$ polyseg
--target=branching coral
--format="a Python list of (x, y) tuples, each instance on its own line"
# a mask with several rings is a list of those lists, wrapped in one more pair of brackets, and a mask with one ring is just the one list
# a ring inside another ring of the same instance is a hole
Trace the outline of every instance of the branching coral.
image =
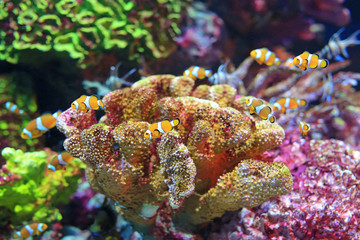
[[(86, 114), (70, 108), (58, 117), (57, 127), (67, 136), (64, 146), (73, 155), (80, 158), (87, 166), (87, 177), (92, 187), (117, 202), (118, 210), (137, 223), (147, 223), (156, 214), (156, 210), (168, 201), (174, 215), (180, 213), (189, 216), (192, 222), (197, 224), (209, 221), (215, 217), (221, 216), (225, 211), (258, 205), (269, 198), (288, 193), (292, 188), (292, 177), (285, 164), (257, 161), (256, 156), (271, 148), (278, 146), (284, 137), (284, 131), (278, 124), (265, 121), (258, 117), (246, 114), (245, 97), (235, 100), (235, 89), (226, 85), (205, 86), (201, 85), (193, 91), (194, 80), (186, 77), (177, 77), (170, 75), (154, 75), (136, 82), (132, 87), (114, 91), (106, 95), (103, 100), (106, 115), (101, 118), (99, 123), (94, 122), (92, 110)], [(181, 124), (158, 139), (150, 140), (143, 137), (150, 124), (167, 118), (172, 119), (176, 117), (181, 118)]]
[(25, 153), (20, 150), (16, 150), (12, 148), (4, 148), (1, 155), (5, 158), (6, 163), (0, 171), (1, 184), (0, 195), (0, 203), (1, 215), (0, 220), (1, 224), (11, 224), (15, 226), (21, 225), (24, 222), (34, 221), (35, 222), (48, 222), (61, 220), (62, 216), (56, 207), (69, 201), (69, 197), (74, 193), (80, 180), (83, 171), (84, 165), (81, 161), (75, 159), (67, 165), (67, 171), (48, 172), (46, 167), (55, 153), (42, 151)]
[(22, 61), (21, 54), (27, 54), (29, 50), (38, 50), (38, 54), (51, 51), (64, 52), (72, 58), (78, 61), (81, 66), (85, 67), (95, 61), (106, 51), (111, 50), (121, 54), (127, 59), (139, 60), (141, 55), (148, 59), (164, 57), (173, 51), (175, 47), (174, 36), (179, 33), (178, 23), (180, 19), (180, 13), (184, 5), (181, 1), (175, 0), (156, 1), (152, 0), (132, 1), (105, 1), (101, 0), (85, 1), (72, 1), (68, 0), (56, 1), (40, 1), (26, 0), (14, 2), (5, 0), (1, 2), (0, 18), (1, 22), (0, 53), (0, 59), (15, 63)]

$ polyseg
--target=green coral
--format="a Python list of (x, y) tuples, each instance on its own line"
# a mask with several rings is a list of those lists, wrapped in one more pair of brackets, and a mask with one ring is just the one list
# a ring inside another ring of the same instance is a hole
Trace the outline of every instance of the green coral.
[(181, 19), (180, 13), (185, 7), (187, 1), (175, 0), (144, 0), (136, 1), (114, 0), (110, 1), (104, 0), (93, 0), (85, 1), (63, 0), (58, 1), (52, 0), (47, 1), (41, 0), (23, 0), (14, 2), (9, 0), (4, 0), (0, 5), (0, 20), (4, 23), (1, 30), (0, 45), (0, 59), (13, 63), (17, 63), (23, 60), (22, 54), (35, 54), (27, 51), (31, 49), (42, 51), (52, 51), (60, 57), (62, 51), (74, 59), (84, 68), (98, 60), (103, 55), (110, 52), (127, 59), (139, 61), (141, 56), (149, 60), (168, 56), (176, 48), (174, 37), (181, 32), (178, 26)]
[[(0, 224), (8, 222), (16, 226), (30, 221), (39, 222), (45, 222), (58, 221), (62, 219), (60, 212), (56, 207), (60, 204), (64, 204), (68, 202), (70, 197), (75, 191), (81, 180), (82, 173), (85, 166), (80, 160), (76, 159), (69, 163), (66, 171), (59, 171), (53, 172), (47, 171), (47, 165), (54, 154), (48, 152), (42, 151), (24, 153), (23, 151), (12, 148), (4, 148), (1, 155), (7, 160), (4, 168), (8, 170), (2, 171), (0, 177), (5, 180), (1, 186), (0, 191)], [(9, 177), (13, 177), (13, 181), (5, 181)]]
[[(22, 130), (28, 123), (31, 119), (30, 114), (37, 112), (37, 107), (33, 90), (32, 92), (31, 79), (28, 74), (15, 72), (12, 74), (0, 75), (0, 149), (7, 147), (17, 147), (24, 151), (33, 150), (38, 147), (42, 147), (41, 139), (26, 140), (19, 137)], [(16, 105), (26, 113), (26, 116), (18, 116), (5, 108), (5, 104), (7, 101), (15, 103)]]

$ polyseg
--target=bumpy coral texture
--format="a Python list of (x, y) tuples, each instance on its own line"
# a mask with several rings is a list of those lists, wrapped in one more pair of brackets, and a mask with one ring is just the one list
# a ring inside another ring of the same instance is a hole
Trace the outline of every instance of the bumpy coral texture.
[(85, 166), (79, 159), (75, 159), (68, 164), (66, 171), (58, 171), (54, 172), (47, 169), (47, 165), (56, 154), (48, 150), (44, 151), (30, 152), (25, 152), (8, 147), (3, 149), (1, 153), (6, 162), (0, 169), (0, 225), (11, 224), (16, 227), (26, 222), (32, 221), (35, 222), (43, 222), (60, 221), (63, 217), (57, 208), (59, 205), (68, 203), (70, 197), (75, 191), (78, 185), (81, 181)]
[(258, 208), (244, 209), (227, 217), (223, 227), (219, 229), (214, 225), (207, 239), (337, 239), (360, 239), (359, 221), (360, 215), (359, 168), (360, 164), (360, 151), (339, 140), (318, 140), (304, 141), (291, 133), (280, 149), (272, 154), (277, 156), (277, 160), (285, 162), (291, 170), (294, 176), (294, 190), (289, 194), (265, 203)]
[[(149, 215), (148, 209), (155, 209), (167, 200), (174, 212), (188, 215), (193, 223), (203, 223), (220, 216), (228, 210), (257, 206), (271, 197), (285, 194), (292, 190), (292, 177), (288, 168), (282, 163), (256, 160), (256, 156), (269, 149), (279, 146), (284, 138), (284, 131), (278, 124), (263, 120), (256, 116), (246, 114), (244, 97), (241, 104), (233, 105), (235, 98), (235, 89), (227, 85), (203, 86), (193, 89), (195, 82), (187, 77), (176, 77), (172, 75), (154, 75), (138, 81), (130, 88), (113, 91), (104, 97), (105, 114), (97, 124), (93, 111), (84, 113), (70, 108), (58, 117), (57, 127), (67, 136), (64, 145), (69, 152), (87, 164), (87, 176), (92, 188), (104, 194), (117, 202), (120, 210), (130, 219), (139, 223), (146, 223), (155, 213)], [(144, 138), (144, 133), (152, 123), (168, 118), (172, 119), (176, 117), (181, 118), (181, 124), (160, 138), (151, 140)]]
[[(31, 120), (31, 116), (37, 109), (34, 93), (29, 87), (26, 87), (21, 84), (21, 80), (29, 82), (32, 81), (27, 74), (23, 73), (12, 73), (14, 74), (0, 75), (0, 145), (0, 149), (4, 149), (6, 147), (15, 147), (24, 151), (29, 150), (33, 150), (37, 148), (41, 148), (43, 144), (41, 139), (30, 139), (26, 140), (19, 137), (19, 134), (26, 125)], [(21, 109), (25, 112), (26, 116), (19, 116), (4, 107), (7, 101), (15, 103)], [(4, 159), (0, 156), (0, 161)]]
[(1, 26), (0, 37), (0, 59), (15, 63), (24, 59), (20, 56), (28, 51), (39, 50), (30, 52), (38, 54), (42, 52), (65, 52), (69, 57), (78, 61), (81, 67), (85, 67), (90, 64), (106, 51), (111, 50), (123, 55), (126, 59), (139, 60), (141, 55), (149, 59), (154, 58), (165, 57), (175, 49), (174, 35), (181, 33), (177, 25), (180, 20), (180, 13), (185, 4), (178, 0), (148, 1), (125, 1), (121, 0), (113, 1), (96, 0), (88, 1), (78, 1), (66, 0), (56, 1), (34, 0), (10, 1), (6, 0), (0, 2), (0, 16)]

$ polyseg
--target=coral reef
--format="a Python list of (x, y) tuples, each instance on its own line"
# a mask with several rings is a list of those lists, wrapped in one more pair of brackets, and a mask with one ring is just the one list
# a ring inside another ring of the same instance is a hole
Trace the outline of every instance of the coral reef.
[[(1, 8), (0, 17), (1, 22), (0, 53), (0, 59), (13, 63), (28, 61), (27, 64), (33, 64), (35, 55), (41, 56), (36, 60), (40, 62), (42, 58), (48, 59), (51, 54), (61, 58), (65, 56), (76, 60), (82, 68), (94, 63), (106, 53), (111, 51), (127, 59), (139, 61), (141, 56), (149, 59), (165, 57), (174, 50), (175, 46), (174, 36), (180, 32), (178, 25), (180, 18), (180, 12), (185, 5), (183, 1), (173, 0), (157, 1), (153, 0), (147, 1), (105, 1), (101, 0), (87, 1), (71, 1), (67, 0), (55, 1), (40, 1), (24, 0), (16, 2), (5, 0), (0, 3)], [(42, 53), (47, 51), (47, 55)]]
[[(22, 130), (31, 119), (28, 115), (37, 111), (37, 107), (33, 91), (27, 89), (28, 85), (22, 84), (29, 79), (26, 74), (16, 73), (12, 74), (0, 75), (0, 145), (0, 149), (4, 149), (6, 147), (17, 147), (24, 151), (29, 150), (31, 151), (38, 147), (42, 147), (42, 143), (39, 139), (35, 139), (32, 141), (20, 138), (20, 134)], [(5, 104), (7, 101), (14, 102), (25, 112), (25, 116), (19, 116), (5, 108)], [(0, 159), (3, 159), (1, 155)]]
[(13, 226), (17, 226), (29, 221), (50, 223), (52, 221), (59, 221), (62, 217), (57, 208), (57, 206), (68, 202), (70, 197), (75, 191), (82, 175), (84, 166), (82, 162), (76, 159), (69, 163), (66, 171), (48, 172), (46, 167), (55, 153), (50, 150), (24, 153), (23, 151), (10, 148), (6, 148), (2, 150), (2, 155), (5, 159), (6, 163), (0, 170), (1, 183), (0, 198), (0, 205), (1, 213), (0, 222), (2, 226), (9, 224)]
[[(290, 68), (284, 65), (267, 67), (259, 67), (249, 56), (232, 73), (226, 73), (226, 81), (220, 82), (234, 86), (239, 94), (250, 95), (269, 101), (272, 103), (282, 97), (291, 97), (297, 99), (304, 99), (309, 103), (306, 107), (293, 110), (289, 110), (284, 114), (277, 112), (274, 113), (278, 122), (286, 131), (298, 128), (298, 124), (302, 121), (309, 122), (311, 126), (310, 136), (317, 139), (326, 138), (336, 138), (351, 144), (356, 145), (360, 143), (360, 125), (358, 121), (359, 111), (359, 103), (356, 99), (360, 96), (355, 87), (360, 79), (360, 73), (339, 71), (350, 65), (350, 60), (346, 60), (341, 62), (333, 62), (331, 58), (331, 64), (326, 69), (322, 70), (303, 71), (296, 68)], [(237, 106), (240, 97), (233, 102)]]
[(188, 57), (193, 60), (196, 59), (199, 61), (206, 61), (202, 65), (216, 62), (220, 55), (220, 49), (219, 47), (224, 40), (225, 36), (223, 35), (224, 27), (224, 22), (220, 17), (213, 13), (207, 10), (205, 4), (200, 2), (193, 2), (187, 9), (186, 19), (181, 26), (182, 34), (176, 38), (177, 44), (182, 47), (189, 56)]
[(267, 239), (271, 238), (294, 239), (360, 239), (360, 229), (358, 225), (360, 214), (359, 202), (360, 152), (344, 142), (337, 140), (319, 140), (303, 141), (298, 135), (288, 134), (287, 138), (279, 149), (271, 153), (269, 157), (276, 157), (276, 161), (282, 161), (288, 165), (294, 175), (294, 190), (289, 194), (273, 200), (268, 201), (257, 208), (245, 209), (224, 217), (223, 227), (219, 230), (214, 223), (207, 239)]
[[(93, 111), (85, 113), (72, 109), (68, 109), (58, 117), (57, 128), (67, 136), (63, 146), (73, 155), (80, 158), (87, 166), (86, 174), (91, 187), (95, 190), (106, 195), (117, 203), (117, 209), (132, 221), (141, 224), (150, 224), (157, 211), (166, 212), (171, 215), (186, 215), (193, 224), (204, 223), (220, 216), (227, 210), (256, 206), (272, 197), (288, 193), (292, 188), (292, 178), (290, 172), (284, 164), (258, 160), (257, 156), (267, 150), (280, 145), (284, 136), (284, 130), (276, 123), (271, 123), (260, 118), (246, 114), (245, 96), (235, 103), (235, 89), (227, 85), (201, 86), (193, 90), (194, 80), (185, 76), (176, 77), (172, 75), (154, 75), (138, 81), (132, 87), (114, 91), (106, 95), (103, 99), (106, 113), (97, 124)], [(143, 137), (150, 124), (166, 118), (172, 119), (176, 117), (181, 118), (181, 124), (172, 131), (164, 134), (161, 138), (150, 140)]]
[(300, 0), (300, 2), (303, 7), (305, 12), (315, 18), (325, 22), (329, 22), (338, 26), (345, 26), (350, 22), (351, 16), (349, 9), (342, 6), (345, 0), (333, 0), (329, 1), (325, 0)]

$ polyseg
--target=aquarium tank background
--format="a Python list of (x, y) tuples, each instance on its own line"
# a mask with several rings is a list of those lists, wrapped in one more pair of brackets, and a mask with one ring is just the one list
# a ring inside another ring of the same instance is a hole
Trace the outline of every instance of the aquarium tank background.
[(360, 4), (355, 0), (340, 1), (318, 0), (226, 0), (184, 0), (22, 0), (16, 1), (0, 0), (0, 239), (104, 239), (109, 240), (172, 239), (176, 240), (299, 239), (360, 239), (360, 92), (360, 57)]

